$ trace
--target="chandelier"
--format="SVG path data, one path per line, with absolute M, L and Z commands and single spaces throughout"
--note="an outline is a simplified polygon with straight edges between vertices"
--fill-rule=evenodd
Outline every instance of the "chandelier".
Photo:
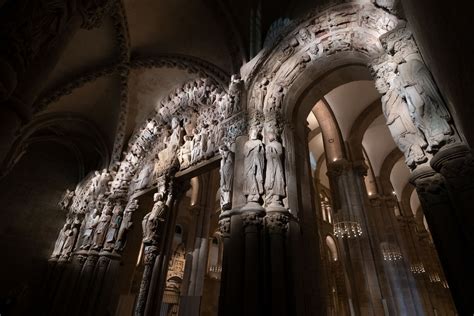
M 385 242 L 381 244 L 381 248 L 383 256 L 384 261 L 397 261 L 402 259 L 403 257 L 401 253 L 400 248 L 396 245 L 389 243 Z
M 435 283 L 441 282 L 441 279 L 438 273 L 437 272 L 433 272 L 429 274 L 429 278 L 430 282 Z
M 413 274 L 421 274 L 426 272 L 424 267 L 423 263 L 419 262 L 417 263 L 415 263 L 410 266 L 410 269 Z
M 362 228 L 360 222 L 356 216 L 351 215 L 337 214 L 335 216 L 333 230 L 334 235 L 338 238 L 348 238 L 348 239 L 360 237 L 362 234 Z

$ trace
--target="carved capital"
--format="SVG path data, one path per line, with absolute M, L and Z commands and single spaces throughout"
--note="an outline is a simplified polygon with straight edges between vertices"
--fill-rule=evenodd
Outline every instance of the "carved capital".
M 356 173 L 360 176 L 362 177 L 367 176 L 367 170 L 369 169 L 367 165 L 364 160 L 360 160 L 352 163 L 353 168 Z
M 344 174 L 348 171 L 349 171 L 351 167 L 351 163 L 345 159 L 338 159 L 327 164 L 327 174 L 329 177 L 336 178 Z
M 230 217 L 226 217 L 219 220 L 219 230 L 223 237 L 227 237 L 230 235 L 231 219 Z
M 444 203 L 448 203 L 449 199 L 448 194 L 443 176 L 432 169 L 428 167 L 416 169 L 412 174 L 410 178 L 410 182 L 415 185 L 418 194 L 420 199 L 423 203 L 423 205 L 437 204 Z
M 154 246 L 145 246 L 144 253 L 144 264 L 147 265 L 152 265 L 154 262 L 159 252 L 158 249 L 158 247 Z
M 98 266 L 102 268 L 107 266 L 110 262 L 110 258 L 109 258 L 105 256 L 100 256 L 98 260 Z
M 265 218 L 265 225 L 267 228 L 269 233 L 272 234 L 285 234 L 288 229 L 289 218 L 287 214 L 274 212 L 276 213 L 271 213 L 266 215 Z
M 253 212 L 246 212 L 242 214 L 241 213 L 242 222 L 243 220 L 243 225 L 244 229 L 249 226 L 260 227 L 263 225 L 263 219 L 261 213 Z
M 446 146 L 433 157 L 430 163 L 432 167 L 443 175 L 451 189 L 463 191 L 473 187 L 474 185 L 474 161 L 472 151 L 465 145 L 457 144 L 455 145 L 450 145 Z
M 87 259 L 87 256 L 83 255 L 77 255 L 76 258 L 77 258 L 77 262 L 81 265 L 84 265 Z
M 84 264 L 87 266 L 91 267 L 95 266 L 98 260 L 98 256 L 95 254 L 92 254 L 88 255 L 86 260 Z

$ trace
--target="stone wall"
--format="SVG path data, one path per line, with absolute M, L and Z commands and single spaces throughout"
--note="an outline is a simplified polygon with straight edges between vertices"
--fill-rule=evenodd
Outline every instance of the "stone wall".
M 0 180 L 0 202 L 2 206 L 0 213 L 0 247 L 2 251 L 0 263 L 0 270 L 2 274 L 0 284 L 0 300 L 12 295 L 24 297 L 17 301 L 17 305 L 21 305 L 29 291 L 44 274 L 47 261 L 51 254 L 58 232 L 64 223 L 65 215 L 60 210 L 57 204 L 66 188 L 73 188 L 77 180 L 78 172 L 77 163 L 74 156 L 65 148 L 59 145 L 51 143 L 40 143 L 31 146 L 27 153 L 7 176 Z

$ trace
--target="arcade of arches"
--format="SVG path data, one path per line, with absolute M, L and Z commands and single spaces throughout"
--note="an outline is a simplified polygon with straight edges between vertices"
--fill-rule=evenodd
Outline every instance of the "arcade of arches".
M 452 32 L 439 31 L 457 49 L 454 33 L 463 27 L 450 12 L 433 5 L 428 10 L 407 0 L 293 1 L 160 0 L 0 1 L 0 197 L 3 207 L 0 224 L 1 267 L 0 315 L 112 315 L 159 316 L 178 315 L 474 315 L 474 219 L 472 213 L 474 190 L 474 164 L 470 145 L 474 141 L 469 104 L 472 62 L 462 52 L 449 68 L 443 63 L 453 54 L 425 29 L 438 30 L 451 19 Z

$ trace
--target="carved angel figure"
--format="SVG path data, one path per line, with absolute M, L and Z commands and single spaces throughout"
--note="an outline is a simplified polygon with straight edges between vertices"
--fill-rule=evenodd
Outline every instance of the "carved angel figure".
M 259 130 L 254 127 L 250 129 L 250 137 L 244 146 L 244 174 L 245 172 L 243 191 L 247 198 L 247 202 L 259 202 L 260 197 L 263 193 L 263 182 L 264 180 L 263 175 L 265 163 L 264 160 L 264 146 L 262 142 L 258 137 L 259 135 Z

